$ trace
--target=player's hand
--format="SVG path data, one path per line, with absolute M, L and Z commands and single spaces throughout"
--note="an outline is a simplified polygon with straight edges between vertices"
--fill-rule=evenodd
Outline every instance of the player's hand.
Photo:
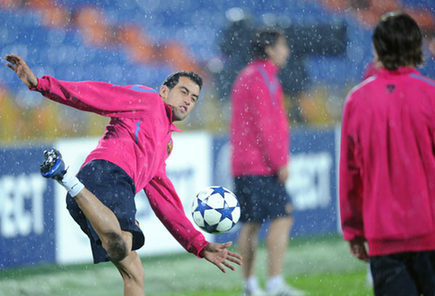
M 289 173 L 288 166 L 286 165 L 280 168 L 277 173 L 278 182 L 281 184 L 285 184 L 289 176 Z
M 362 238 L 357 238 L 349 242 L 350 250 L 352 254 L 352 255 L 361 260 L 367 262 L 369 261 L 369 258 L 367 250 L 365 244 L 365 240 Z
M 18 76 L 27 87 L 31 88 L 35 88 L 37 85 L 37 78 L 22 58 L 16 55 L 12 54 L 10 55 L 6 55 L 6 59 L 9 63 L 6 65 L 10 68 L 16 72 Z
M 242 257 L 238 254 L 234 252 L 229 251 L 227 248 L 231 246 L 233 242 L 228 242 L 224 244 L 216 243 L 210 243 L 201 251 L 200 255 L 210 262 L 217 266 L 222 272 L 226 272 L 225 266 L 231 270 L 235 270 L 234 266 L 229 263 L 231 262 L 241 266 L 241 261 Z

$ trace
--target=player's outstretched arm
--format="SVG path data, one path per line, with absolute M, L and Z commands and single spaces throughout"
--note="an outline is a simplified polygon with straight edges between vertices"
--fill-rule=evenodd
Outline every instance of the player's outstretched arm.
M 6 60 L 11 64 L 7 64 L 7 66 L 16 72 L 18 77 L 19 77 L 24 84 L 30 88 L 34 88 L 37 86 L 38 82 L 37 78 L 34 74 L 29 67 L 21 57 L 13 54 L 9 54 L 11 55 L 6 55 Z
M 232 242 L 228 242 L 224 244 L 216 243 L 210 243 L 201 251 L 200 256 L 204 258 L 218 267 L 222 272 L 226 272 L 225 266 L 232 270 L 235 270 L 234 266 L 229 263 L 230 262 L 234 263 L 241 266 L 241 261 L 242 257 L 238 254 L 234 252 L 229 251 L 228 249 L 232 244 Z

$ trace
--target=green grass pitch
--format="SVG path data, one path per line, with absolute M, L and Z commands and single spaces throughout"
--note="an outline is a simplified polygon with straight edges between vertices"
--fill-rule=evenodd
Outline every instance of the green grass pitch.
M 299 238 L 291 241 L 284 267 L 284 274 L 287 282 L 313 296 L 360 296 L 373 295 L 372 290 L 366 284 L 367 265 L 358 261 L 349 254 L 347 243 L 338 237 L 328 237 L 324 238 Z M 0 296 L 109 296 L 122 295 L 122 280 L 117 270 L 109 262 L 97 265 L 85 264 L 66 266 L 38 266 L 0 271 Z M 177 254 L 165 256 L 150 257 L 142 259 L 145 270 L 145 287 L 147 296 L 159 295 L 164 296 L 204 296 L 241 295 L 241 280 L 240 267 L 234 272 L 222 273 L 214 266 L 189 254 Z M 259 251 L 257 258 L 257 274 L 262 284 L 265 280 L 266 264 L 266 250 L 262 247 Z

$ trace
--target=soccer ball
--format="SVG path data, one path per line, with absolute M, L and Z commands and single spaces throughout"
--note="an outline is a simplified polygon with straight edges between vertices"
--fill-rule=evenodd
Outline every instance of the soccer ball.
M 200 228 L 209 233 L 220 234 L 229 231 L 238 221 L 240 217 L 240 205 L 235 195 L 229 190 L 220 186 L 211 186 L 205 188 L 198 193 L 194 199 L 192 205 L 192 216 L 194 221 Z

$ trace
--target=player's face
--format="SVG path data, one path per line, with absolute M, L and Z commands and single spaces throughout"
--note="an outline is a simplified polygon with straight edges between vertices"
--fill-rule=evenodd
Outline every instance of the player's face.
M 172 107 L 172 117 L 173 121 L 181 121 L 191 112 L 195 105 L 199 97 L 200 87 L 194 82 L 190 78 L 181 76 L 179 79 L 178 83 L 171 89 L 164 85 L 160 88 L 160 95 L 165 102 Z
M 285 37 L 279 37 L 274 46 L 271 46 L 266 48 L 266 52 L 271 61 L 277 66 L 281 68 L 285 66 L 290 53 L 290 49 L 289 48 L 286 40 Z

